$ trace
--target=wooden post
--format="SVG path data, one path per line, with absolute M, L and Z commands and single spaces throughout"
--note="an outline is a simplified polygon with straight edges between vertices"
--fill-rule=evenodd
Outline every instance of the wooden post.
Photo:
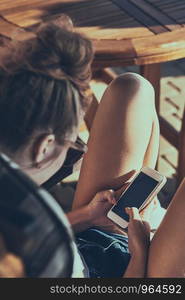
M 140 74 L 148 80 L 150 81 L 154 88 L 155 92 L 155 96 L 156 110 L 159 117 L 160 113 L 160 76 L 161 78 L 160 69 L 160 64 L 151 64 L 147 65 L 142 65 L 140 68 Z
M 112 80 L 116 78 L 118 76 L 114 71 L 109 68 L 104 68 L 106 69 L 103 69 L 96 71 L 93 72 L 93 79 L 98 80 L 96 81 L 101 81 L 107 84 L 110 84 Z
M 181 130 L 179 134 L 179 154 L 178 158 L 177 175 L 177 184 L 179 185 L 182 180 L 185 176 L 185 108 L 184 111 L 182 121 Z
M 90 130 L 92 126 L 93 121 L 98 107 L 99 103 L 94 94 L 93 95 L 93 96 L 90 106 L 87 111 L 84 118 L 85 123 L 89 132 L 90 132 Z
M 160 75 L 161 77 L 160 70 L 160 64 L 151 64 L 147 65 L 142 65 L 140 68 L 140 74 L 148 80 L 150 81 L 154 88 L 155 92 L 155 101 L 156 109 L 159 119 L 160 117 Z M 159 165 L 159 160 L 158 158 L 156 165 L 156 169 L 158 169 Z

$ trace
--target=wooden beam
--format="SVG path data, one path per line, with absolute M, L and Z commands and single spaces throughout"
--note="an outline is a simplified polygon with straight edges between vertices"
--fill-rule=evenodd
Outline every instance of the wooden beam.
M 102 81 L 106 83 L 106 84 L 110 84 L 111 81 L 115 79 L 118 75 L 113 70 L 109 68 L 107 68 L 93 72 L 93 79 L 97 80 L 98 81 Z
M 182 122 L 181 129 L 179 136 L 179 155 L 178 160 L 177 179 L 179 184 L 185 176 L 185 110 L 184 110 Z
M 148 65 L 142 65 L 140 68 L 140 74 L 148 80 L 150 81 L 154 88 L 155 92 L 155 98 L 156 110 L 159 116 L 160 114 L 160 75 L 161 77 L 160 70 L 160 64 L 150 64 Z
M 164 118 L 160 116 L 159 118 L 160 128 L 160 129 L 162 136 L 164 136 L 168 141 L 170 143 L 175 147 L 176 147 L 177 151 L 179 148 L 179 135 L 178 133 L 171 124 L 168 123 Z
M 90 132 L 90 130 L 92 126 L 93 121 L 98 107 L 99 103 L 94 94 L 93 95 L 92 101 L 90 105 L 90 106 L 87 111 L 84 118 L 85 123 L 89 132 Z

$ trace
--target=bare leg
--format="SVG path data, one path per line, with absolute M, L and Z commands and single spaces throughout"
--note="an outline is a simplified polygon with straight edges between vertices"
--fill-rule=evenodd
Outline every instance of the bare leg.
M 149 254 L 148 267 L 148 277 L 185 277 L 185 179 L 184 179 L 176 193 L 170 205 L 162 222 L 154 236 L 151 245 Z
M 132 73 L 127 73 L 118 77 L 109 85 L 102 98 L 92 127 L 88 144 L 89 149 L 83 160 L 80 176 L 74 200 L 73 208 L 80 207 L 90 202 L 95 194 L 99 191 L 110 188 L 119 189 L 129 177 L 131 170 L 137 170 L 141 168 L 143 164 L 151 167 L 155 167 L 158 152 L 159 140 L 159 131 L 158 120 L 156 114 L 154 100 L 154 92 L 153 88 L 149 82 L 139 75 Z

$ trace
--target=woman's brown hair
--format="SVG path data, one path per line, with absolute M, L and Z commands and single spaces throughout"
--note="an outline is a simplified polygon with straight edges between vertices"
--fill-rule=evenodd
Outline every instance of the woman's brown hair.
M 66 135 L 70 133 L 78 124 L 80 110 L 85 109 L 89 101 L 89 83 L 91 76 L 91 64 L 93 57 L 93 51 L 91 42 L 84 36 L 74 31 L 72 27 L 69 23 L 62 20 L 62 22 L 48 23 L 39 27 L 34 38 L 20 42 L 13 42 L 8 45 L 6 54 L 0 58 L 0 149 L 11 155 L 27 145 L 31 138 L 38 137 L 39 134 L 51 133 L 55 134 L 57 143 L 62 143 Z

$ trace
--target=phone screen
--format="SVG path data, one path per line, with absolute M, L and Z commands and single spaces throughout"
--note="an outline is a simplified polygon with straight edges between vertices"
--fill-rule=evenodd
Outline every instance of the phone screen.
M 122 218 L 128 222 L 129 221 L 129 217 L 127 213 L 125 212 L 124 208 L 127 207 L 135 207 L 139 208 L 151 193 L 156 186 L 157 186 L 159 182 L 142 172 L 140 172 L 140 173 L 127 190 L 122 196 L 118 202 L 113 208 L 112 211 Z

